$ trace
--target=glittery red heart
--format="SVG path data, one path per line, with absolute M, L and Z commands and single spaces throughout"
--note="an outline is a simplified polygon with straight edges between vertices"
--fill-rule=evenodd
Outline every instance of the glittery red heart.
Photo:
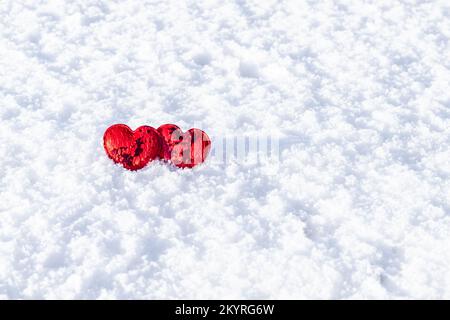
M 211 141 L 206 133 L 202 130 L 193 128 L 184 133 L 182 131 L 179 127 L 173 124 L 166 124 L 161 126 L 157 129 L 164 141 L 162 150 L 160 156 L 162 159 L 169 160 L 178 167 L 183 168 L 191 168 L 205 161 L 205 160 L 208 155 L 211 148 Z
M 134 131 L 130 129 L 127 125 L 121 124 L 117 124 L 108 128 L 104 134 L 104 147 L 107 154 L 115 163 L 119 163 L 125 168 L 131 170 L 137 170 L 143 168 L 151 161 L 159 157 L 162 147 L 162 139 L 157 130 L 149 126 L 142 126 Z

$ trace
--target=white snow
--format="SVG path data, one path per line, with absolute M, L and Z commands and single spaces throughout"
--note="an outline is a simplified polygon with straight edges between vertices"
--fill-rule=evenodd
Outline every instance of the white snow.
M 174 1 L 112 0 L 78 1 L 1 0 L 0 13 L 0 297 L 5 299 L 190 298 L 324 298 L 450 298 L 450 4 L 447 0 L 308 1 L 298 0 Z M 176 123 L 185 130 L 198 125 L 219 145 L 222 137 L 279 136 L 280 160 L 254 163 L 235 160 L 222 163 L 214 153 L 206 164 L 191 170 L 178 170 L 157 162 L 138 172 L 129 172 L 111 162 L 102 149 L 103 130 L 116 122 L 133 126 Z

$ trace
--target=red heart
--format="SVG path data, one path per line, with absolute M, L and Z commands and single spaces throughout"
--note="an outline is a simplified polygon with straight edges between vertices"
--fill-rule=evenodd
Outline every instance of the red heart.
M 141 126 L 133 132 L 127 125 L 121 124 L 117 124 L 108 128 L 104 134 L 104 147 L 107 154 L 114 162 L 122 164 L 126 169 L 133 170 L 137 170 L 143 168 L 151 161 L 155 159 L 160 155 L 162 147 L 162 139 L 157 130 L 149 126 Z
M 205 161 L 206 158 L 211 148 L 211 142 L 207 134 L 202 130 L 193 128 L 184 133 L 182 131 L 179 127 L 173 124 L 166 124 L 161 126 L 157 129 L 164 141 L 160 157 L 166 160 L 169 160 L 178 167 L 183 168 L 191 168 Z

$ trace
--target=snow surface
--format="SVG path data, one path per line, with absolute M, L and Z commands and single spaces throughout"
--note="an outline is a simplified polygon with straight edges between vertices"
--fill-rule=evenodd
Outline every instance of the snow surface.
M 359 1 L 244 0 L 228 1 L 177 1 L 109 0 L 75 1 L 1 0 L 0 13 L 0 298 L 191 298 L 450 298 L 450 3 L 446 1 Z M 129 172 L 111 162 L 102 149 L 103 130 L 116 122 L 133 126 L 175 123 L 186 129 L 200 125 L 217 143 L 222 137 L 275 135 L 280 138 L 280 161 L 245 162 L 233 160 L 223 163 L 213 154 L 207 163 L 192 170 L 178 170 L 157 162 L 138 172 Z

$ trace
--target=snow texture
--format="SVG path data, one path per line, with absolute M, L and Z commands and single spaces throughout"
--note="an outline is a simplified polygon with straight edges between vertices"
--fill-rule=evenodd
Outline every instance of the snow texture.
M 172 1 L 116 0 L 71 1 L 1 0 L 0 13 L 0 298 L 114 299 L 196 298 L 335 298 L 450 298 L 450 3 L 446 0 L 307 1 L 301 0 Z M 144 124 L 156 127 L 165 123 L 176 123 L 185 130 L 198 125 L 211 136 L 216 150 L 206 163 L 192 170 L 180 170 L 158 162 L 138 172 L 128 172 L 108 159 L 102 147 L 102 136 L 107 126 L 122 122 L 134 128 Z M 217 146 L 222 137 L 269 136 L 278 136 L 281 158 L 277 161 L 217 161 Z

